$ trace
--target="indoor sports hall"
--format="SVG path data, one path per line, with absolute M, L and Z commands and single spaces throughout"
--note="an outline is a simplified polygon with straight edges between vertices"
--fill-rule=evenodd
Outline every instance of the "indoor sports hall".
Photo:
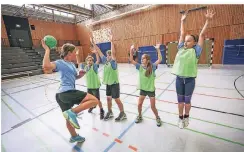
M 1 144 L 1 152 L 14 152 L 18 151 L 29 152 L 149 152 L 244 152 L 244 146 L 244 5 L 226 5 L 174 4 L 170 5 L 158 4 L 27 4 L 20 5 L 9 4 L 1 4 L 1 11 Z M 79 104 L 70 104 L 76 94 L 68 94 L 67 99 L 68 104 L 61 97 L 60 89 L 67 87 L 71 81 L 70 69 L 69 65 L 75 68 L 78 77 L 74 82 L 73 90 L 79 90 Z M 99 86 L 100 100 L 95 96 L 86 93 L 96 81 Z M 144 101 L 141 105 L 141 119 L 139 119 L 140 100 L 144 97 Z M 65 52 L 66 43 L 69 47 L 74 46 L 73 50 Z M 182 103 L 185 107 L 183 115 L 179 114 Z M 60 102 L 70 106 L 64 111 Z M 72 136 L 70 128 L 75 128 L 76 136 Z M 113 79 L 117 76 L 115 84 L 106 79 Z M 110 111 L 108 101 L 111 97 L 112 105 Z M 113 112 L 113 116 L 106 118 L 109 111 Z M 194 86 L 190 89 L 188 84 L 194 81 Z M 61 68 L 61 64 L 68 62 L 67 66 Z M 76 112 L 75 106 L 80 106 L 80 111 Z M 71 61 L 72 53 L 77 60 Z M 101 110 L 102 105 L 104 112 L 101 120 Z M 188 115 L 186 107 L 191 105 Z M 92 59 L 92 67 L 89 63 L 88 59 Z M 118 99 L 120 99 L 123 109 L 121 109 Z M 181 94 L 181 87 L 186 94 Z M 156 105 L 157 115 L 153 110 Z M 201 51 L 199 58 L 197 49 Z M 184 56 L 181 52 L 187 50 Z M 75 117 L 69 114 L 69 109 Z M 79 130 L 75 127 L 78 122 Z M 191 41 L 195 45 L 190 47 Z M 190 95 L 185 92 L 192 91 Z M 146 58 L 145 53 L 151 58 Z M 147 89 L 151 86 L 153 90 Z M 92 75 L 89 71 L 93 70 Z

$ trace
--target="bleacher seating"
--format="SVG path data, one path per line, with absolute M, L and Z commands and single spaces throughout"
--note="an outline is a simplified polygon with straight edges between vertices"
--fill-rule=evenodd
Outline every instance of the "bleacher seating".
M 42 74 L 42 72 L 43 74 L 41 65 L 42 63 L 42 59 L 40 55 L 33 50 L 29 50 L 23 49 L 16 47 L 2 47 L 1 52 L 2 55 L 1 56 L 2 78 L 3 79 L 15 78 L 15 77 L 35 75 Z

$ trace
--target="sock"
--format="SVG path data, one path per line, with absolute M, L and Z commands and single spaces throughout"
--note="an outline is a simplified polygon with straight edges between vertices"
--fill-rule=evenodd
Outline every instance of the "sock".
M 183 119 L 183 116 L 179 116 L 180 119 Z
M 190 116 L 185 114 L 184 117 L 184 118 L 188 118 Z

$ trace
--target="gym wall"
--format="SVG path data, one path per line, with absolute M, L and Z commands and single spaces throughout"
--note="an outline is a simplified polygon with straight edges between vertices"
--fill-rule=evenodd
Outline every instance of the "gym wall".
M 31 30 L 32 39 L 41 39 L 46 35 L 51 35 L 55 37 L 56 39 L 65 40 L 77 40 L 76 28 L 75 27 L 73 24 L 65 24 L 54 22 L 52 22 L 40 20 L 29 19 L 29 24 L 35 26 L 35 30 Z
M 1 17 L 1 38 L 3 38 L 2 41 L 2 45 L 3 43 L 7 46 L 10 46 L 9 41 L 5 40 L 8 38 L 6 29 L 3 19 L 2 15 Z
M 154 45 L 158 41 L 164 44 L 171 41 L 178 41 L 179 37 L 180 23 L 181 14 L 179 12 L 183 10 L 199 7 L 204 5 L 162 5 L 156 8 L 146 11 L 140 12 L 136 14 L 129 15 L 118 19 L 95 25 L 91 28 L 94 30 L 97 30 L 105 28 L 111 28 L 114 36 L 115 42 L 115 47 L 117 48 L 118 62 L 128 62 L 127 56 L 130 46 L 134 41 L 138 46 Z M 213 9 L 216 13 L 213 21 L 209 25 L 206 33 L 206 37 L 215 39 L 213 60 L 213 64 L 222 64 L 222 52 L 225 39 L 237 39 L 244 35 L 244 5 L 207 5 L 209 9 Z M 188 16 L 186 23 L 186 27 L 187 33 L 198 34 L 202 28 L 205 22 L 205 18 L 204 14 L 207 10 L 205 9 L 191 12 Z
M 164 44 L 171 41 L 178 41 L 179 37 L 180 23 L 181 14 L 179 12 L 183 10 L 199 7 L 203 5 L 162 5 L 157 8 L 126 16 L 118 19 L 95 25 L 90 29 L 97 30 L 107 28 L 111 28 L 114 36 L 117 52 L 118 62 L 122 62 L 126 63 L 128 60 L 128 52 L 132 43 L 136 43 L 136 45 L 141 46 L 155 45 L 157 41 Z M 214 9 L 216 13 L 214 20 L 210 23 L 206 33 L 206 37 L 215 39 L 214 47 L 213 64 L 222 64 L 222 52 L 225 39 L 237 39 L 244 35 L 244 5 L 207 5 L 209 9 Z M 91 35 L 89 30 L 84 25 L 80 24 L 75 25 L 71 24 L 64 24 L 39 20 L 29 19 L 29 25 L 35 25 L 36 30 L 31 30 L 32 39 L 39 39 L 48 34 L 55 36 L 57 39 L 74 40 L 79 40 L 83 50 L 83 56 L 86 57 L 90 52 L 89 35 Z M 186 24 L 187 33 L 196 34 L 198 35 L 205 22 L 205 18 L 204 14 L 207 9 L 190 12 L 188 16 Z M 7 38 L 6 29 L 2 19 L 1 18 L 2 28 L 2 38 Z

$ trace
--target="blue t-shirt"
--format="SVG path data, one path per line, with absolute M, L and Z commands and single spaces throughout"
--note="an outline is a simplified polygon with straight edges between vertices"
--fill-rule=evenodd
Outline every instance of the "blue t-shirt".
M 152 65 L 153 72 L 155 72 L 157 68 L 156 64 L 154 62 Z M 142 64 L 137 63 L 136 65 L 136 69 L 139 70 L 141 65 Z M 145 67 L 141 66 L 145 69 L 147 68 Z
M 110 63 L 114 71 L 115 70 L 117 69 L 117 62 L 115 60 L 111 60 Z M 104 56 L 100 59 L 102 59 L 102 63 L 105 64 L 106 64 L 107 60 L 108 59 Z
M 60 77 L 61 81 L 59 89 L 59 93 L 64 92 L 70 90 L 75 90 L 75 82 L 77 74 L 77 71 L 74 63 L 65 61 L 61 59 L 60 59 L 53 62 L 57 65 L 56 66 L 55 72 L 56 71 L 60 73 Z
M 195 49 L 196 53 L 196 57 L 199 58 L 200 58 L 200 57 L 202 50 L 201 46 L 197 44 L 193 47 Z M 182 42 L 178 44 L 178 49 L 182 48 L 183 46 L 184 48 L 184 42 Z
M 94 63 L 93 65 L 93 69 L 97 74 L 98 72 L 99 64 Z M 80 65 L 81 69 L 83 69 L 84 71 L 85 65 L 81 63 L 81 67 Z M 87 73 L 90 69 L 89 65 L 88 68 L 87 67 L 86 71 Z

